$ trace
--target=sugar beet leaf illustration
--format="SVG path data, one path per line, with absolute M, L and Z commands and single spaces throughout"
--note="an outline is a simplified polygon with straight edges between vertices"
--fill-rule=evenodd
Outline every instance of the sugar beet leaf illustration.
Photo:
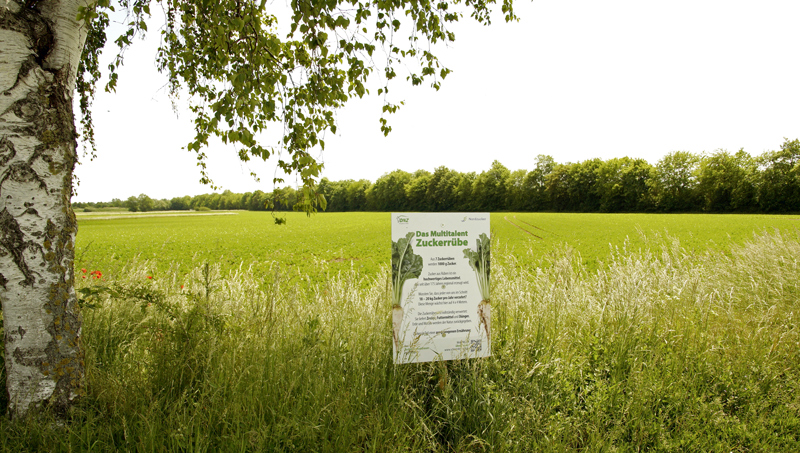
M 392 271 L 393 293 L 393 302 L 395 306 L 401 306 L 402 289 L 406 280 L 420 277 L 423 265 L 422 257 L 413 253 L 412 245 L 414 233 L 410 232 L 404 238 L 400 238 L 397 242 L 392 242 Z
M 393 295 L 393 307 L 392 314 L 393 336 L 396 348 L 399 350 L 400 344 L 400 330 L 402 322 L 404 318 L 404 311 L 401 305 L 402 293 L 403 287 L 406 280 L 417 278 L 421 275 L 423 264 L 422 257 L 413 253 L 412 243 L 414 236 L 414 232 L 409 232 L 404 238 L 400 238 L 397 242 L 392 241 L 392 273 Z
M 484 326 L 489 342 L 491 338 L 491 323 L 490 286 L 490 238 L 483 232 L 476 241 L 476 249 L 474 250 L 468 248 L 463 250 L 464 256 L 468 261 L 476 276 L 482 300 L 478 306 L 478 312 L 480 323 Z

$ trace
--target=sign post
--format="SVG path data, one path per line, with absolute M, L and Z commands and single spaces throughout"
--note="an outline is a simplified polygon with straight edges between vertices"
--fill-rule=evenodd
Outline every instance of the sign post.
M 491 316 L 489 290 L 490 252 L 490 213 L 393 213 L 392 218 L 392 270 L 393 302 L 392 319 L 394 360 L 396 364 L 480 357 L 489 357 L 491 342 Z

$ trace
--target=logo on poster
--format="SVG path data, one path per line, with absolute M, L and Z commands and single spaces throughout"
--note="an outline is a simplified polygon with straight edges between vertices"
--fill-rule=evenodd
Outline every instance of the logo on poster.
M 405 224 L 409 223 L 409 219 L 407 216 L 403 215 L 400 215 L 396 217 L 396 222 L 399 224 Z

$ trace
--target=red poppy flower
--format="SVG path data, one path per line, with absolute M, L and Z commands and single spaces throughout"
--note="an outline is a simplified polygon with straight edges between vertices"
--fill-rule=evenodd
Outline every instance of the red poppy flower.
M 148 275 L 147 278 L 148 279 L 152 280 L 153 277 Z
M 83 268 L 81 268 L 82 273 L 86 273 L 87 271 L 87 269 Z
M 181 285 L 180 288 L 183 289 L 184 289 L 184 285 Z

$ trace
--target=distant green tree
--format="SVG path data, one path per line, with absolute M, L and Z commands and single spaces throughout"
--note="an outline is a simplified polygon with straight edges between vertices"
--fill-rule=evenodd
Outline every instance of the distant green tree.
M 327 177 L 323 177 L 317 186 L 317 190 L 324 196 L 327 201 L 327 210 L 332 212 L 332 208 L 330 204 L 331 199 L 332 187 L 331 188 L 332 183 Z
M 169 210 L 170 205 L 170 201 L 166 199 L 153 199 L 153 210 L 156 211 L 164 211 Z
M 249 199 L 248 209 L 254 211 L 265 211 L 267 208 L 268 197 L 266 193 L 260 190 L 255 190 Z
M 134 196 L 130 196 L 125 202 L 125 206 L 128 210 L 132 212 L 136 212 L 139 211 L 139 207 L 138 198 Z
M 552 209 L 552 204 L 547 189 L 546 182 L 548 177 L 553 171 L 556 164 L 553 157 L 539 154 L 534 161 L 535 165 L 533 170 L 527 173 L 524 183 L 523 190 L 525 199 L 525 203 L 521 209 L 529 211 L 540 211 Z
M 477 210 L 477 203 L 474 194 L 474 184 L 477 177 L 476 172 L 470 172 L 468 173 L 459 173 L 456 178 L 457 180 L 454 185 L 456 186 L 456 194 L 455 211 L 473 211 Z
M 352 210 L 348 200 L 347 190 L 348 186 L 355 181 L 353 180 L 331 181 L 324 177 L 319 186 L 323 192 L 327 200 L 327 211 L 336 212 L 344 212 Z
M 250 210 L 250 201 L 254 193 L 250 192 L 245 192 L 247 193 L 241 194 L 239 201 L 239 205 L 242 209 L 246 210 Z
M 757 175 L 757 168 L 755 160 L 742 149 L 735 154 L 731 154 L 724 150 L 719 150 L 710 155 L 703 156 L 696 171 L 697 177 L 697 189 L 703 211 L 711 212 L 751 211 L 755 206 L 756 196 L 755 182 Z
M 548 176 L 546 180 L 546 190 L 550 197 L 551 206 L 557 211 L 565 211 L 573 209 L 573 202 L 570 198 L 569 193 L 569 188 L 571 184 L 571 167 L 577 164 L 571 163 L 559 164 L 554 165 L 553 171 Z
M 610 159 L 600 164 L 597 168 L 597 179 L 595 190 L 599 200 L 599 211 L 604 212 L 627 212 L 648 210 L 652 204 L 650 200 L 649 181 L 654 175 L 654 170 L 651 165 L 642 159 L 632 159 L 628 157 Z
M 155 205 L 154 200 L 145 194 L 140 194 L 137 198 L 137 207 L 139 211 L 146 212 L 155 210 Z
M 686 151 L 675 151 L 666 155 L 656 164 L 654 177 L 650 182 L 650 188 L 656 208 L 661 211 L 670 212 L 682 212 L 702 209 L 699 203 L 697 188 L 697 170 L 700 160 L 698 156 Z
M 506 197 L 507 187 L 507 181 L 510 176 L 510 171 L 498 161 L 496 159 L 489 170 L 481 173 L 474 181 L 472 195 L 474 198 L 476 205 L 475 209 L 479 211 L 502 211 L 507 210 L 507 201 Z
M 299 191 L 292 187 L 286 187 L 283 192 L 285 207 L 286 205 L 286 210 L 297 210 L 297 204 L 299 200 L 300 195 Z
M 205 206 L 212 210 L 216 210 L 220 209 L 221 194 L 217 193 L 212 193 L 208 195 L 205 201 Z
M 529 172 L 521 168 L 510 173 L 506 181 L 506 206 L 509 211 L 523 211 L 526 207 L 528 200 L 528 195 L 525 189 L 525 182 Z
M 364 179 L 356 181 L 352 181 L 346 186 L 345 191 L 349 211 L 365 211 L 367 208 L 367 202 L 366 193 L 371 185 L 371 181 Z
M 431 173 L 425 170 L 418 170 L 413 173 L 410 181 L 405 185 L 405 193 L 410 209 L 414 211 L 427 212 L 433 211 L 430 202 L 428 191 L 429 183 L 431 179 Z
M 761 210 L 768 212 L 800 212 L 800 139 L 791 140 L 785 139 L 779 151 L 770 151 L 759 157 L 758 162 L 763 168 L 759 178 L 758 191 L 758 204 Z
M 602 165 L 602 161 L 596 158 L 577 163 L 560 164 L 555 166 L 552 172 L 548 175 L 546 184 L 554 209 L 558 211 L 589 212 L 597 212 L 599 208 L 599 200 L 597 186 L 597 170 Z
M 202 194 L 192 197 L 191 204 L 190 202 L 191 209 L 196 210 L 202 207 L 208 207 L 208 201 L 211 194 Z
M 232 210 L 233 209 L 241 209 L 240 203 L 241 201 L 241 195 L 236 194 L 229 190 L 225 190 L 220 196 L 219 204 L 218 209 Z
M 370 188 L 367 192 L 368 206 L 370 210 L 390 212 L 393 211 L 400 212 L 409 210 L 408 200 L 406 196 L 406 186 L 411 180 L 413 176 L 409 173 L 399 169 L 390 173 L 382 175 Z
M 432 211 L 439 212 L 456 211 L 457 201 L 457 186 L 459 179 L 459 173 L 444 166 L 440 166 L 435 169 L 428 182 L 428 187 L 427 192 L 429 199 L 429 205 Z
M 191 197 L 187 195 L 182 197 L 175 197 L 170 200 L 170 204 L 169 209 L 172 210 L 189 210 L 191 207 Z

